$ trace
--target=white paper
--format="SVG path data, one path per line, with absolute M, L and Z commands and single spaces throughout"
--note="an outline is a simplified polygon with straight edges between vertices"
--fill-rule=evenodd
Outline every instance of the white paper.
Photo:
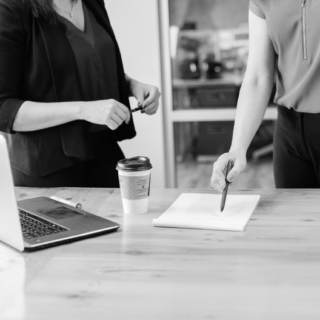
M 210 229 L 221 230 L 240 231 L 244 230 L 260 198 L 260 195 L 228 195 L 226 201 L 225 207 L 222 213 L 220 211 L 221 195 L 207 194 L 198 194 L 182 193 L 179 197 L 159 218 L 153 220 L 153 226 L 158 227 L 190 228 L 201 229 Z

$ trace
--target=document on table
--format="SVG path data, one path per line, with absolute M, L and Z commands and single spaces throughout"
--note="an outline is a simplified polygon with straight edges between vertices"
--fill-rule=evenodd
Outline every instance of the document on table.
M 221 214 L 220 209 L 221 195 L 211 194 L 198 194 L 183 193 L 179 197 L 159 218 L 153 220 L 153 226 L 158 227 L 188 228 L 201 229 L 227 230 L 234 231 L 242 231 L 244 230 L 260 199 L 260 195 L 228 195 L 224 211 Z

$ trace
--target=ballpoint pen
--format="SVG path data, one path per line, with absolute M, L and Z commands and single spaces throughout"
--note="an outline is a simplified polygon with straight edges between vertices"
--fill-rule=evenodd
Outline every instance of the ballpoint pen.
M 82 209 L 82 205 L 79 203 L 78 203 L 65 199 L 55 196 L 51 196 L 50 198 L 57 201 L 74 207 L 78 209 Z
M 232 161 L 230 160 L 229 159 L 227 166 L 226 172 L 225 175 L 225 179 L 226 185 L 223 191 L 221 201 L 220 208 L 220 212 L 223 212 L 225 206 L 226 200 L 228 189 L 228 187 L 230 183 L 227 179 L 228 174 L 230 171 L 232 165 Z
M 141 110 L 142 112 L 143 108 L 141 103 L 138 103 L 138 106 L 130 111 L 133 112 L 131 113 Z

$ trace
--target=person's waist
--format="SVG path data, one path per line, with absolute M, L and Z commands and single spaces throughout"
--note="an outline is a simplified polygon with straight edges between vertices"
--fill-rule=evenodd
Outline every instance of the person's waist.
M 282 115 L 293 117 L 299 117 L 303 116 L 305 118 L 319 119 L 320 121 L 320 113 L 302 112 L 293 108 L 288 107 L 280 105 L 277 106 L 278 112 L 281 116 Z
M 102 146 L 103 144 L 104 146 L 107 145 L 116 144 L 117 142 L 112 130 L 105 126 L 105 128 L 100 130 L 90 132 L 90 136 L 94 150 Z

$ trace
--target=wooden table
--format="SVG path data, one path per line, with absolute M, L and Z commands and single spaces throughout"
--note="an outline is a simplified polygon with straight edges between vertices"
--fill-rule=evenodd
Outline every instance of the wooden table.
M 123 216 L 119 190 L 101 189 L 38 189 L 16 188 L 17 199 L 55 195 L 82 203 L 85 210 L 110 219 L 121 224 L 121 228 L 117 232 L 32 253 L 20 253 L 0 243 L 0 320 L 33 319 L 37 320 L 108 319 L 146 319 L 151 320 L 176 319 L 253 319 L 257 320 L 300 319 L 320 319 L 320 190 L 231 190 L 230 193 L 243 194 L 262 194 L 261 200 L 246 230 L 240 233 L 215 231 L 160 228 L 152 227 L 151 222 L 169 207 L 182 192 L 197 192 L 212 193 L 212 190 L 151 189 L 149 213 L 137 216 Z

